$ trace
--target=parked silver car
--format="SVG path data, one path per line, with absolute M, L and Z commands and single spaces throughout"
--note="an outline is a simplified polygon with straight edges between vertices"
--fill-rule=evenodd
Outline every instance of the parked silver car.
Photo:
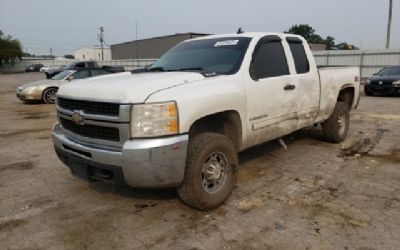
M 51 104 L 55 103 L 57 90 L 62 85 L 70 82 L 77 79 L 82 79 L 112 73 L 104 69 L 83 69 L 79 70 L 67 70 L 60 73 L 50 79 L 41 80 L 25 84 L 17 88 L 16 94 L 19 99 L 23 101 L 42 101 Z

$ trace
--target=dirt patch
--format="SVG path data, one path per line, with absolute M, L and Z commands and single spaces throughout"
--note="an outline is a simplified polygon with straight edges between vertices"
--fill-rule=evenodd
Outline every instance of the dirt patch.
M 10 231 L 19 226 L 28 223 L 25 220 L 21 219 L 15 219 L 11 220 L 0 223 L 0 232 L 6 231 Z
M 38 129 L 33 129 L 19 130 L 6 133 L 0 133 L 0 137 L 10 137 L 19 135 L 29 133 L 41 132 L 45 131 L 49 131 L 49 128 L 40 128 Z
M 31 161 L 20 161 L 22 162 L 17 162 L 6 164 L 0 165 L 0 171 L 7 170 L 29 170 L 33 168 L 34 168 L 34 163 Z
M 374 149 L 381 139 L 384 133 L 389 131 L 387 130 L 380 129 L 378 130 L 377 131 L 377 135 L 372 138 L 363 138 L 356 141 L 353 145 L 346 149 L 342 150 L 342 152 L 337 156 L 342 157 L 350 157 L 367 155 Z
M 41 119 L 48 118 L 50 115 L 47 113 L 33 113 L 35 114 L 31 114 L 23 117 L 25 119 Z

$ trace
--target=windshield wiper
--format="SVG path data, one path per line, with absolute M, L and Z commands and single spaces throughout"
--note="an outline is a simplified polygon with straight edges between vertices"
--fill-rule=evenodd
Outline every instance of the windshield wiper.
M 204 68 L 200 67 L 190 67 L 186 68 L 182 68 L 174 70 L 170 70 L 173 71 L 204 71 Z
M 153 67 L 155 68 L 150 68 L 146 70 L 148 71 L 158 71 L 165 72 L 166 70 L 162 67 Z

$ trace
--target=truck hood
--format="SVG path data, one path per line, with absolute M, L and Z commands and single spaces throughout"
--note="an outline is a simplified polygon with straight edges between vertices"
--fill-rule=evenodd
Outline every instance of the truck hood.
M 129 72 L 125 72 L 123 73 L 113 74 L 77 81 L 67 85 L 60 87 L 57 95 L 64 97 L 83 100 L 95 100 L 105 102 L 128 103 L 143 103 L 152 94 L 159 91 L 177 86 L 203 80 L 206 78 L 201 74 L 196 72 L 153 72 L 133 74 Z

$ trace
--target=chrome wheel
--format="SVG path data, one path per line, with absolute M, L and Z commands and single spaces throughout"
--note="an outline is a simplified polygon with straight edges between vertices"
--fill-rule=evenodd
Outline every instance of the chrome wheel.
M 205 191 L 209 193 L 215 193 L 219 191 L 219 190 L 224 184 L 226 180 L 227 170 L 229 165 L 227 160 L 224 154 L 220 152 L 214 152 L 209 155 L 204 163 L 202 170 L 202 185 Z
M 57 89 L 51 88 L 52 89 L 48 89 L 44 92 L 43 97 L 43 98 L 45 102 L 50 104 L 54 104 L 56 100 L 56 97 Z
M 341 112 L 338 118 L 339 131 L 338 131 L 340 136 L 343 136 L 344 135 L 346 131 L 347 121 L 347 116 L 345 112 Z

